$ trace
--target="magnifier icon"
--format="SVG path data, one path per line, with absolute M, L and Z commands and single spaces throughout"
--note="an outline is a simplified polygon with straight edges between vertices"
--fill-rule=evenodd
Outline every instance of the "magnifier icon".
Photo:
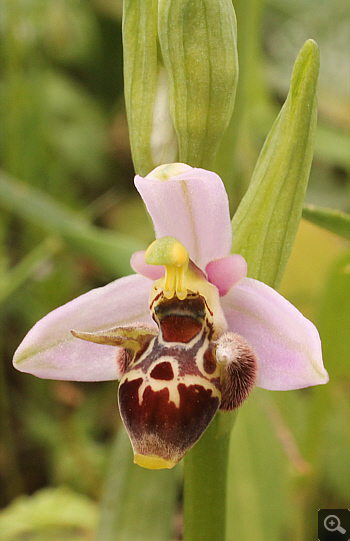
M 327 530 L 331 532 L 338 531 L 343 534 L 347 532 L 346 531 L 341 525 L 340 520 L 336 515 L 329 515 L 325 518 L 324 523 L 324 525 Z

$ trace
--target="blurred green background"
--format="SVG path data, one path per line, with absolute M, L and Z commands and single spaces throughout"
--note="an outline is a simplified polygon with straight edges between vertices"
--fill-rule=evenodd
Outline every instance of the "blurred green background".
M 80 294 L 129 272 L 128 255 L 153 240 L 152 226 L 133 185 L 133 171 L 123 97 L 121 18 L 122 0 L 3 0 L 0 5 L 0 204 L 1 259 L 0 290 L 1 309 L 0 442 L 0 540 L 93 540 L 113 443 L 120 426 L 116 397 L 116 382 L 95 384 L 45 381 L 15 371 L 11 365 L 12 354 L 29 328 L 49 311 Z M 307 541 L 316 538 L 318 508 L 349 508 L 350 498 L 350 376 L 350 254 L 348 242 L 303 220 L 280 291 L 317 325 L 322 338 L 325 365 L 330 375 L 329 385 L 290 392 L 270 392 L 257 389 L 239 412 L 232 438 L 229 482 L 228 541 Z M 286 96 L 294 59 L 307 38 L 314 38 L 320 46 L 319 116 L 314 159 L 307 197 L 307 202 L 349 212 L 350 126 L 350 70 L 348 56 L 350 41 L 350 8 L 346 0 L 236 0 L 241 76 L 238 92 L 230 165 L 218 162 L 217 168 L 229 188 L 232 212 L 246 189 L 262 144 Z M 120 538 L 131 541 L 181 539 L 181 466 L 176 467 L 174 505 L 171 522 L 152 537 L 128 531 L 128 523 L 120 524 Z M 154 507 L 149 516 L 156 522 L 160 509 Z M 155 487 L 160 481 L 157 471 L 151 478 Z M 117 493 L 121 503 L 126 483 Z

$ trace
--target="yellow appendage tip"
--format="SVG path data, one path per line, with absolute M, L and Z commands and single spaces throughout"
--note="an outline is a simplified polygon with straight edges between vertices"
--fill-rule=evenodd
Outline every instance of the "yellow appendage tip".
M 134 463 L 142 467 L 149 469 L 170 469 L 174 467 L 178 463 L 171 460 L 167 460 L 157 456 L 158 455 L 150 455 L 134 454 Z

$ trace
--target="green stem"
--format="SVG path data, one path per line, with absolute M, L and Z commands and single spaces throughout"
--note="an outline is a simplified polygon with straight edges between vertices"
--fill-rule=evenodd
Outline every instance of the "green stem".
M 184 484 L 184 541 L 225 541 L 226 516 L 226 490 L 229 446 L 231 430 L 236 416 L 230 413 L 223 413 L 219 412 L 200 440 L 185 457 Z

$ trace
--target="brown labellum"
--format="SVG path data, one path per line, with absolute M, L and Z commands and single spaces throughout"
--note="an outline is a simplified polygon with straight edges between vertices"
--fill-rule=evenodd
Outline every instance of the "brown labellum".
M 165 387 L 157 391 L 153 390 L 151 386 L 147 386 L 142 395 L 142 400 L 139 399 L 139 390 L 142 384 L 142 378 L 130 381 L 126 380 L 120 385 L 119 394 L 119 405 L 124 424 L 129 434 L 133 447 L 134 453 L 140 455 L 158 457 L 169 463 L 170 467 L 178 462 L 200 437 L 213 418 L 219 406 L 220 401 L 218 397 L 214 396 L 210 389 L 205 389 L 201 384 L 187 385 L 181 382 L 177 386 L 179 400 L 178 405 L 169 400 L 169 390 Z
M 146 350 L 138 353 L 127 367 L 119 387 L 119 405 L 121 416 L 132 443 L 136 462 L 147 467 L 171 467 L 176 464 L 201 436 L 215 415 L 221 402 L 220 381 L 220 369 L 215 361 L 208 336 L 212 333 L 211 326 L 205 321 L 205 300 L 197 296 L 180 301 L 176 298 L 158 304 L 155 313 L 155 319 L 160 328 L 159 335 L 151 340 Z

